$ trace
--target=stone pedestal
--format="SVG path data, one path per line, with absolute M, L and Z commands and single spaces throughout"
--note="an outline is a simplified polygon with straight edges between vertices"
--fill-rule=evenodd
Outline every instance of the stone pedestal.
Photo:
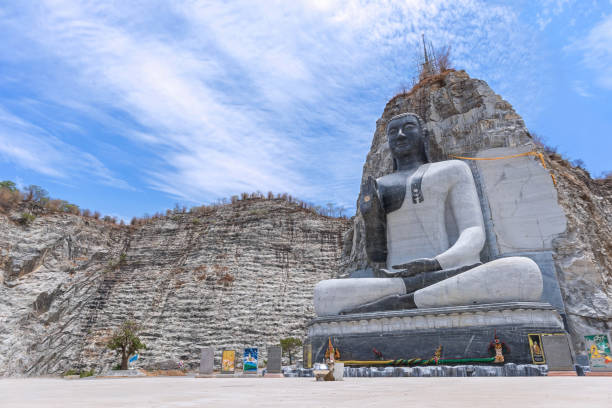
M 542 343 L 544 354 L 549 371 L 549 373 L 566 371 L 575 373 L 575 367 L 569 342 L 568 336 L 564 335 L 542 335 Z
M 282 354 L 282 350 L 280 346 L 268 346 L 267 353 L 266 377 L 282 377 L 282 366 L 281 362 Z
M 340 353 L 340 361 L 355 360 L 376 360 L 377 356 L 373 353 L 374 348 L 382 354 L 384 360 L 418 358 L 427 359 L 432 358 L 437 347 L 441 345 L 443 349 L 441 359 L 478 358 L 489 357 L 488 347 L 495 334 L 511 349 L 505 356 L 506 363 L 527 364 L 532 363 L 527 334 L 532 333 L 564 333 L 562 320 L 558 312 L 549 303 L 523 302 L 510 302 L 494 304 L 395 311 L 321 317 L 312 320 L 308 326 L 308 341 L 312 346 L 313 362 L 323 362 L 329 338 Z
M 201 349 L 201 357 L 199 369 L 199 375 L 204 376 L 212 376 L 214 369 L 214 348 L 210 347 L 205 347 Z
M 344 364 L 340 362 L 336 362 L 335 364 L 334 362 L 334 373 L 333 373 L 335 382 L 336 381 L 343 381 L 344 375 Z

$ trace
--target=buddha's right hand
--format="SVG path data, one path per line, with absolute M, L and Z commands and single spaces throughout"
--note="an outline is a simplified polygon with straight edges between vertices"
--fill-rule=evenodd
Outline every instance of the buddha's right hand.
M 368 213 L 372 208 L 373 205 L 378 202 L 378 190 L 376 180 L 370 176 L 362 187 L 362 194 L 359 205 L 359 209 L 362 214 Z

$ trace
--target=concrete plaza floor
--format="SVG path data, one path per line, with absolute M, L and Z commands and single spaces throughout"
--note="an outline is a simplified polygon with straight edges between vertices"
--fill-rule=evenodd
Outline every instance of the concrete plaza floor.
M 177 377 L 145 377 L 147 378 L 87 379 L 70 380 L 46 378 L 24 379 L 0 379 L 0 408 L 23 407 L 216 407 L 354 407 L 468 407 L 472 408 L 487 407 L 555 408 L 566 407 L 612 407 L 612 377 L 511 377 L 437 378 L 348 378 L 341 382 L 316 382 L 310 378 L 199 378 Z

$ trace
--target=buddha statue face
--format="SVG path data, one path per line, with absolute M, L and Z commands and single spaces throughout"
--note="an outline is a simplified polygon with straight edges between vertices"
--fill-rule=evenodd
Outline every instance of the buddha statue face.
M 424 136 L 418 119 L 415 115 L 409 114 L 405 114 L 394 117 L 389 123 L 387 127 L 387 134 L 389 146 L 392 156 L 395 160 L 402 161 L 402 159 L 408 159 L 416 155 L 420 156 L 425 151 L 424 146 Z

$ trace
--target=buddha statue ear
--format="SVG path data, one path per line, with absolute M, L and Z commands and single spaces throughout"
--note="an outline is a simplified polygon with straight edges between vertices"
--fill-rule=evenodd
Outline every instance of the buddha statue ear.
M 392 158 L 392 172 L 394 172 L 398 170 L 398 166 L 397 162 L 395 158 Z

